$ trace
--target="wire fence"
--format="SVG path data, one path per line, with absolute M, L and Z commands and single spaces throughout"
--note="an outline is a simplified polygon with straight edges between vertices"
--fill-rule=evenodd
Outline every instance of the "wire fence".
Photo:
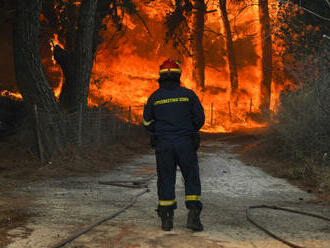
M 82 147 L 99 146 L 112 143 L 116 140 L 138 135 L 141 131 L 142 116 L 143 110 L 143 106 L 130 106 L 127 108 L 113 106 L 109 109 L 104 107 L 97 107 L 83 111 L 82 106 L 79 111 L 61 113 L 60 119 L 61 125 L 64 129 L 61 133 L 62 139 L 66 145 Z M 57 155 L 51 153 L 56 153 L 59 144 L 54 136 L 59 134 L 54 134 L 54 124 L 59 121 L 57 115 L 41 112 L 35 105 L 34 110 L 39 153 L 42 161 L 48 156 Z
M 106 144 L 110 144 L 119 139 L 132 138 L 143 133 L 141 125 L 143 121 L 143 113 L 144 105 L 121 107 L 112 105 L 107 107 L 103 106 L 97 107 L 83 111 L 82 107 L 77 111 L 69 111 L 61 113 L 60 120 L 58 120 L 58 115 L 42 112 L 35 106 L 35 111 L 36 129 L 40 159 L 43 160 L 47 157 L 51 157 L 55 155 L 56 151 L 61 150 L 61 144 L 59 140 L 63 140 L 65 145 L 69 145 L 83 147 L 100 146 Z M 209 129 L 220 127 L 225 127 L 231 123 L 245 123 L 249 122 L 248 115 L 252 113 L 254 105 L 252 99 L 243 104 L 242 101 L 238 106 L 232 105 L 228 100 L 228 104 L 216 105 L 212 103 L 208 106 L 204 106 L 206 119 L 204 128 Z M 54 130 L 58 122 L 62 123 L 56 127 L 61 126 L 63 130 L 60 134 Z M 241 116 L 237 115 L 243 109 L 245 114 Z M 56 137 L 61 137 L 57 141 Z

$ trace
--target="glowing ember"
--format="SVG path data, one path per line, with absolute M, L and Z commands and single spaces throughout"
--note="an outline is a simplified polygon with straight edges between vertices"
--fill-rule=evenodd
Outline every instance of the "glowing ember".
M 11 92 L 7 90 L 2 90 L 4 91 L 0 91 L 0 96 L 10 97 L 21 100 L 22 99 L 22 95 L 19 93 L 17 93 Z
M 54 49 L 56 45 L 57 45 L 63 49 L 64 49 L 64 45 L 59 41 L 58 34 L 54 34 L 54 38 L 50 40 L 50 44 L 49 42 L 51 48 L 52 56 L 53 67 L 48 69 L 50 70 L 58 72 L 62 73 L 61 74 L 60 80 L 58 85 L 57 88 L 54 89 L 54 93 L 57 99 L 58 98 L 59 98 L 64 80 L 63 74 L 61 68 L 57 63 L 54 57 Z
M 54 57 L 54 49 L 56 45 L 60 46 L 63 50 L 64 48 L 64 47 L 60 42 L 58 38 L 58 34 L 54 34 L 54 38 L 50 40 L 50 44 L 49 42 L 51 48 L 52 56 L 52 61 L 55 66 L 57 63 Z

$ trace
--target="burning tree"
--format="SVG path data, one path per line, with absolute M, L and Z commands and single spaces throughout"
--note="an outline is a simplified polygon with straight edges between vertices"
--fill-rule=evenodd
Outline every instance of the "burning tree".
M 98 31 L 96 27 L 96 12 L 98 1 L 92 0 L 86 0 L 81 3 L 79 11 L 79 17 L 77 23 L 77 29 L 73 28 L 72 33 L 68 34 L 68 40 L 73 40 L 74 44 L 70 44 L 67 52 L 66 57 L 60 59 L 59 56 L 57 56 L 65 74 L 66 81 L 63 85 L 60 97 L 60 103 L 64 108 L 72 110 L 78 110 L 80 106 L 87 109 L 87 100 L 89 88 L 90 78 L 96 47 L 96 38 Z M 60 49 L 58 46 L 55 51 Z
M 122 31 L 123 27 L 122 21 L 123 21 L 125 14 L 134 15 L 138 16 L 142 21 L 145 24 L 137 11 L 136 6 L 131 0 L 106 0 L 90 1 L 84 0 L 79 4 L 73 0 L 44 0 L 45 6 L 43 13 L 47 20 L 55 29 L 46 30 L 52 35 L 56 34 L 63 46 L 57 44 L 54 48 L 54 58 L 60 65 L 62 69 L 64 77 L 64 81 L 59 99 L 61 107 L 71 111 L 75 111 L 81 107 L 86 108 L 89 89 L 90 78 L 97 49 L 103 40 L 99 33 L 106 30 L 107 26 L 103 21 L 111 21 L 118 31 Z
M 16 15 L 14 23 L 14 58 L 17 83 L 24 100 L 25 105 L 31 117 L 35 115 L 34 111 L 36 107 L 45 113 L 49 113 L 51 118 L 51 127 L 44 125 L 42 129 L 44 131 L 39 138 L 44 142 L 45 155 L 47 159 L 55 149 L 59 151 L 65 146 L 64 133 L 64 128 L 61 121 L 59 109 L 53 91 L 49 86 L 43 70 L 40 57 L 39 38 L 41 4 L 41 0 L 22 0 L 20 1 L 16 1 Z M 37 121 L 36 117 L 33 121 Z
M 132 12 L 136 11 L 135 6 L 131 1 L 123 1 L 101 0 L 96 1 L 90 0 L 82 1 L 80 6 L 77 6 L 76 1 L 71 0 L 67 1 L 45 0 L 46 4 L 44 15 L 56 28 L 55 32 L 64 43 L 65 49 L 57 45 L 54 49 L 54 56 L 56 60 L 61 66 L 64 75 L 65 81 L 62 88 L 59 100 L 62 107 L 68 110 L 78 110 L 81 106 L 86 109 L 89 89 L 90 78 L 96 51 L 98 46 L 103 41 L 99 35 L 99 31 L 107 27 L 102 23 L 104 18 L 109 15 L 120 30 L 121 26 L 122 16 L 124 12 L 119 13 L 119 8 L 128 10 Z
M 237 67 L 234 48 L 233 45 L 232 33 L 227 11 L 227 1 L 225 0 L 219 0 L 219 4 L 222 16 L 222 19 L 224 26 L 226 34 L 226 39 L 227 53 L 229 68 L 230 73 L 231 91 L 231 97 L 234 97 L 236 92 L 237 91 L 239 82 L 238 81 L 238 76 Z
M 266 1 L 253 0 L 249 1 L 231 0 L 206 1 L 196 0 L 156 1 L 133 2 L 125 0 L 100 0 L 96 2 L 67 0 L 43 0 L 42 16 L 42 36 L 47 46 L 47 55 L 42 52 L 43 60 L 50 62 L 49 41 L 55 34 L 58 39 L 54 46 L 55 59 L 61 66 L 65 80 L 59 100 L 61 107 L 68 110 L 77 110 L 80 106 L 87 107 L 87 99 L 93 104 L 101 104 L 112 97 L 114 103 L 126 108 L 143 104 L 144 100 L 158 85 L 154 83 L 158 79 L 157 68 L 161 60 L 171 57 L 181 60 L 183 68 L 182 82 L 185 87 L 198 88 L 197 93 L 202 96 L 210 125 L 204 129 L 215 131 L 226 131 L 245 126 L 261 126 L 266 124 L 261 121 L 260 109 L 273 109 L 282 89 L 293 80 L 282 71 L 273 75 L 273 67 L 277 69 L 288 63 L 281 58 L 273 56 L 273 52 L 278 50 L 278 38 L 274 34 L 281 21 L 281 1 L 270 0 Z M 150 25 L 148 30 L 152 36 L 145 32 L 146 22 Z M 91 76 L 98 84 L 88 84 Z M 286 52 L 295 47 L 290 45 L 290 49 L 281 49 Z M 282 43 L 289 44 L 286 36 Z M 83 14 L 87 18 L 80 18 Z M 51 75 L 51 68 L 47 71 Z M 60 92 L 59 87 L 56 92 Z
M 204 30 L 206 10 L 206 5 L 204 0 L 192 0 L 192 19 L 191 36 L 190 41 L 191 39 L 192 62 L 193 66 L 193 78 L 195 81 L 198 89 L 205 90 L 205 64 L 204 49 L 203 42 Z
M 269 11 L 268 4 L 268 0 L 259 0 L 259 17 L 261 30 L 262 50 L 262 76 L 260 89 L 261 89 L 260 99 L 261 104 L 259 108 L 269 110 L 270 104 L 271 95 L 272 71 L 272 36 L 271 31 Z
M 40 132 L 37 136 L 39 140 L 39 144 L 43 143 L 43 154 L 47 160 L 51 155 L 61 151 L 66 146 L 66 142 L 64 138 L 66 134 L 59 107 L 53 91 L 50 87 L 43 70 L 41 62 L 39 33 L 40 35 L 40 15 L 42 20 L 46 19 L 50 26 L 60 28 L 56 31 L 65 31 L 61 34 L 66 38 L 67 51 L 59 46 L 55 46 L 55 55 L 63 70 L 66 80 L 61 92 L 60 103 L 65 109 L 76 110 L 81 106 L 86 110 L 91 72 L 95 54 L 97 47 L 101 40 L 98 34 L 100 29 L 104 27 L 102 24 L 103 18 L 108 15 L 112 17 L 115 24 L 119 26 L 122 19 L 119 16 L 117 8 L 127 9 L 131 13 L 136 14 L 134 6 L 131 1 L 84 0 L 77 4 L 77 1 L 38 0 L 28 1 L 15 1 L 16 13 L 14 25 L 14 51 L 16 75 L 17 82 L 25 104 L 31 117 L 34 116 L 34 120 L 40 127 Z M 40 120 L 36 114 L 36 109 L 45 114 L 51 119 L 44 123 Z M 42 13 L 42 1 L 45 7 Z M 59 10 L 60 17 L 57 15 L 56 10 Z M 125 13 L 121 10 L 121 14 Z
M 192 77 L 196 84 L 196 88 L 203 91 L 205 88 L 205 61 L 203 41 L 206 10 L 206 5 L 204 0 L 195 0 L 191 1 L 187 0 L 176 0 L 174 10 L 169 12 L 166 17 L 166 22 L 168 30 L 167 35 L 167 39 L 173 39 L 175 48 L 179 45 L 183 46 L 186 54 L 188 54 L 192 61 Z

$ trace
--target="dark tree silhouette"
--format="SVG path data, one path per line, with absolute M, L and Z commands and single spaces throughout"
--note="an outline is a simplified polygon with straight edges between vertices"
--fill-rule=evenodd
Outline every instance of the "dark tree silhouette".
M 270 20 L 268 4 L 268 0 L 259 0 L 259 15 L 261 30 L 262 52 L 262 78 L 260 87 L 261 91 L 260 98 L 261 96 L 261 102 L 260 109 L 269 109 L 270 105 L 271 94 L 272 72 L 272 41 L 270 24 Z
M 227 54 L 229 66 L 230 75 L 231 91 L 231 96 L 233 97 L 237 91 L 239 82 L 238 81 L 238 76 L 237 67 L 234 48 L 233 46 L 232 33 L 230 23 L 228 18 L 227 9 L 227 1 L 225 0 L 219 0 L 219 4 L 222 16 L 222 19 L 224 26 L 226 34 L 226 38 Z
M 122 22 L 125 14 L 136 15 L 143 23 L 146 26 L 142 18 L 139 14 L 134 3 L 130 0 L 82 0 L 79 8 L 73 0 L 64 1 L 60 0 L 56 2 L 61 4 L 56 7 L 55 0 L 44 0 L 47 6 L 43 12 L 47 19 L 55 28 L 54 32 L 59 34 L 60 40 L 65 44 L 65 50 L 57 45 L 54 50 L 54 57 L 61 67 L 65 78 L 60 97 L 60 104 L 63 109 L 75 111 L 81 107 L 86 108 L 89 88 L 89 84 L 92 67 L 98 45 L 103 42 L 98 32 L 107 27 L 102 23 L 106 15 L 110 17 L 113 23 L 119 31 L 122 29 Z
M 193 79 L 195 80 L 197 88 L 203 90 L 205 87 L 205 62 L 203 42 L 204 30 L 205 21 L 206 7 L 204 0 L 192 0 L 193 7 L 192 14 L 192 20 L 191 41 L 191 45 L 193 64 Z
M 81 4 L 79 11 L 78 29 L 75 35 L 70 35 L 69 38 L 75 37 L 75 41 L 68 54 L 62 58 L 65 63 L 61 63 L 66 80 L 65 85 L 64 83 L 60 97 L 60 103 L 64 108 L 72 110 L 77 110 L 81 107 L 86 108 L 89 88 L 90 77 L 95 53 L 94 44 L 93 45 L 96 26 L 96 18 L 97 0 L 84 0 Z
M 56 100 L 53 91 L 49 85 L 46 78 L 41 64 L 39 42 L 40 17 L 41 7 L 41 0 L 16 0 L 16 13 L 13 32 L 14 42 L 14 59 L 17 83 L 24 100 L 25 105 L 30 117 L 35 117 L 34 110 L 36 106 L 41 112 L 49 114 L 50 119 L 47 124 L 40 123 L 40 129 L 41 133 L 40 138 L 43 145 L 45 159 L 49 158 L 52 152 L 54 155 L 55 149 L 59 151 L 65 146 L 64 137 L 64 130 Z

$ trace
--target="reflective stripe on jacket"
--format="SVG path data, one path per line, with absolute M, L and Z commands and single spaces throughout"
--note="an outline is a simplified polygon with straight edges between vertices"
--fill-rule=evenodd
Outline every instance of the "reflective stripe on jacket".
M 155 134 L 159 138 L 165 140 L 172 140 L 184 136 L 189 136 L 196 132 L 204 125 L 205 119 L 204 110 L 196 94 L 191 90 L 180 86 L 172 88 L 160 88 L 157 90 L 150 96 L 144 109 L 143 119 L 143 123 L 147 130 Z

